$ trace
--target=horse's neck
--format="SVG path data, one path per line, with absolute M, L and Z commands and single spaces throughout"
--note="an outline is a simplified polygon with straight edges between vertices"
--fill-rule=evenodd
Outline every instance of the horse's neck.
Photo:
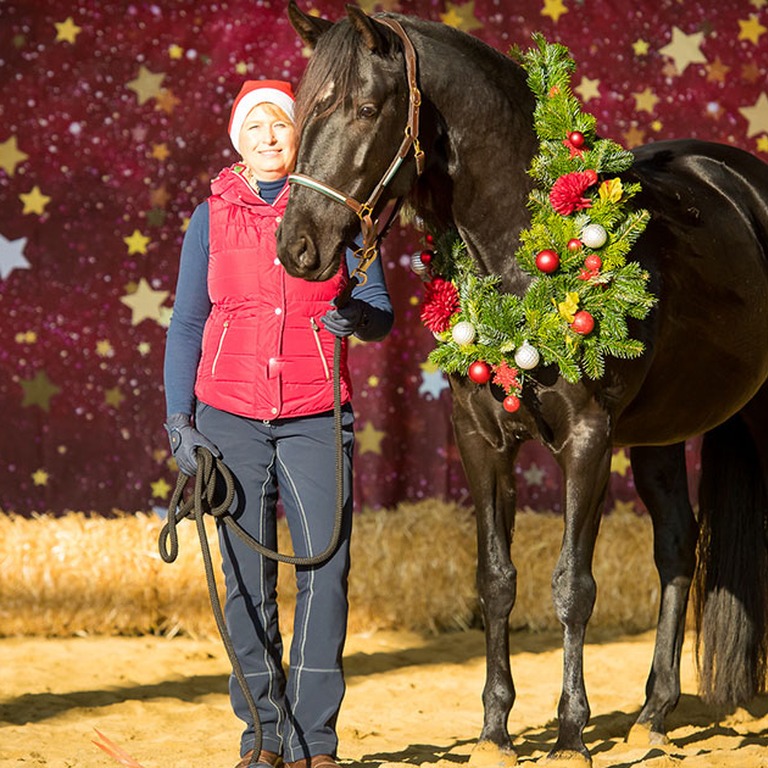
M 441 27 L 414 38 L 419 50 L 420 81 L 424 96 L 438 111 L 447 135 L 444 164 L 451 183 L 450 211 L 453 221 L 472 254 L 485 271 L 502 274 L 508 290 L 515 290 L 527 283 L 512 257 L 518 246 L 520 231 L 528 225 L 530 217 L 526 204 L 532 183 L 527 171 L 538 144 L 533 127 L 534 98 L 527 85 L 524 71 L 509 58 L 471 37 Z M 442 191 L 432 189 L 432 198 Z

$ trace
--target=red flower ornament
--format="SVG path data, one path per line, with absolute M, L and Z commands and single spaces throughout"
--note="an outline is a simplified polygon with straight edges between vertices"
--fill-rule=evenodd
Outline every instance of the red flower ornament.
M 425 293 L 420 316 L 423 324 L 433 333 L 440 333 L 446 331 L 450 326 L 450 318 L 460 309 L 459 294 L 453 283 L 437 276 L 426 285 Z
M 592 203 L 590 199 L 583 196 L 586 190 L 597 182 L 597 173 L 592 169 L 585 171 L 579 171 L 566 174 L 557 179 L 553 185 L 549 196 L 550 202 L 554 210 L 563 217 L 569 215 L 575 211 L 591 207 Z

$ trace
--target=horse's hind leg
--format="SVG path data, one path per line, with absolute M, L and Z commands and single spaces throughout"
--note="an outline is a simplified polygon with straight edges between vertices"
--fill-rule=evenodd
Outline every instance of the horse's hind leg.
M 684 443 L 661 447 L 634 447 L 631 451 L 631 461 L 636 488 L 651 516 L 654 532 L 654 557 L 661 584 L 661 597 L 653 662 L 646 686 L 646 700 L 627 740 L 636 743 L 667 743 L 665 717 L 676 707 L 680 694 L 680 659 L 684 636 L 687 603 L 695 567 L 697 526 L 688 494 Z

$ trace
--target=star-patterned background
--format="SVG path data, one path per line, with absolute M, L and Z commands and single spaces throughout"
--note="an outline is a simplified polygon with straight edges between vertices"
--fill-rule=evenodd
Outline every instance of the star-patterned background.
M 21 513 L 163 509 L 176 479 L 163 428 L 162 360 L 184 228 L 195 205 L 206 197 L 210 178 L 235 159 L 225 131 L 231 102 L 243 79 L 263 77 L 298 80 L 308 60 L 279 0 L 180 0 L 152 4 L 95 0 L 0 0 L 0 410 L 0 511 Z M 737 145 L 768 161 L 768 0 L 399 0 L 357 0 L 366 11 L 393 10 L 453 25 L 506 52 L 513 44 L 528 46 L 534 30 L 570 47 L 576 61 L 575 91 L 598 120 L 599 131 L 629 147 L 660 139 L 691 136 Z M 385 343 L 353 346 L 351 360 L 357 418 L 356 503 L 378 509 L 433 496 L 469 504 L 468 493 L 450 427 L 450 398 L 445 378 L 425 362 L 433 338 L 418 321 L 422 282 L 409 270 L 410 255 L 422 247 L 413 230 L 394 228 L 382 252 L 398 319 Z M 541 510 L 560 510 L 560 471 L 544 448 L 527 444 L 517 467 L 520 503 Z M 609 504 L 643 509 L 635 495 L 626 451 L 616 450 L 613 457 Z M 303 9 L 334 19 L 344 12 L 342 1 L 305 0 Z M 689 464 L 695 479 L 698 447 L 689 445 Z

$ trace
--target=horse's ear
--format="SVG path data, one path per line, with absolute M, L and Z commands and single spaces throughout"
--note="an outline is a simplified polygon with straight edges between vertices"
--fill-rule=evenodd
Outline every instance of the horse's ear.
M 389 48 L 389 37 L 387 33 L 387 28 L 379 24 L 362 10 L 359 6 L 348 4 L 346 8 L 348 16 L 354 28 L 360 33 L 367 48 L 373 53 L 382 53 Z
M 310 16 L 299 9 L 295 0 L 290 0 L 288 8 L 288 14 L 289 20 L 294 29 L 300 37 L 309 47 L 314 48 L 320 36 L 332 26 L 334 22 L 318 17 Z

